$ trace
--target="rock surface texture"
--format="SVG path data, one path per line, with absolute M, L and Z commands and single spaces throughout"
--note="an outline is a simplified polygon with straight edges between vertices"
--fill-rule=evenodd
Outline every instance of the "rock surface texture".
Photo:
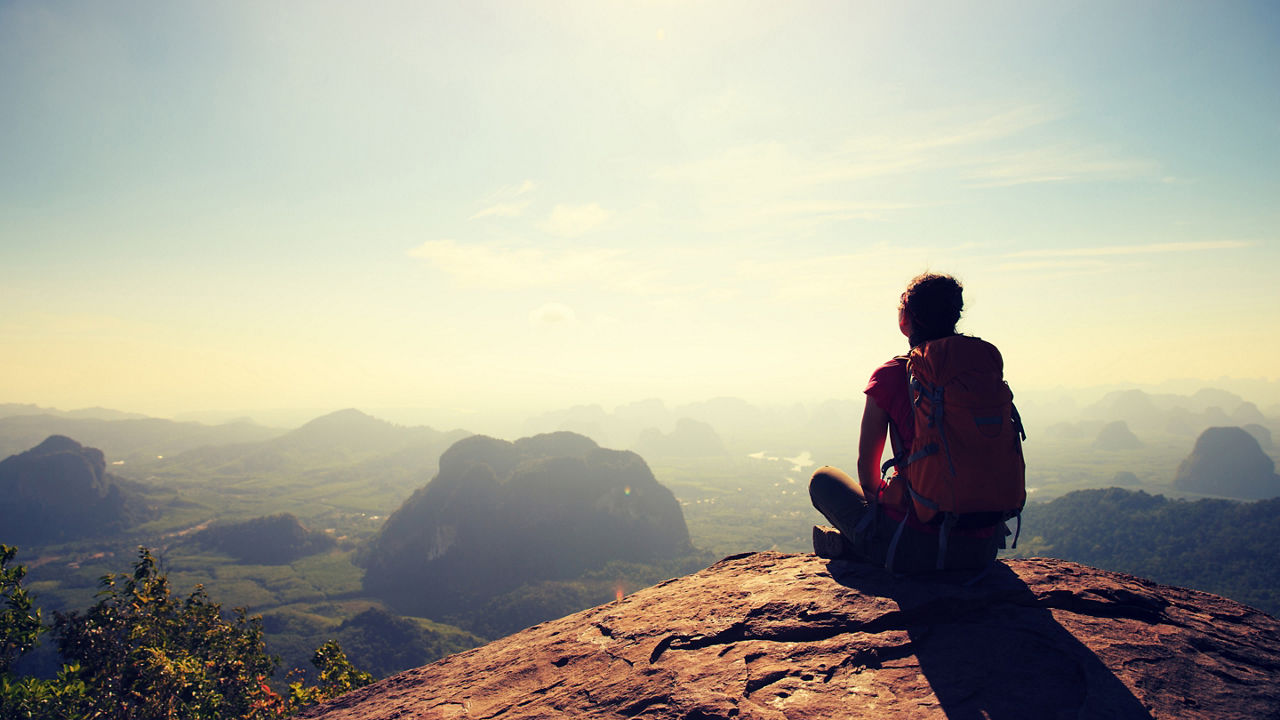
M 869 717 L 874 718 L 1280 718 L 1280 620 L 1233 601 L 1058 560 L 1032 559 L 1003 561 L 970 587 L 950 579 L 899 579 L 870 566 L 801 555 L 756 553 L 730 557 L 699 573 L 662 583 L 615 602 L 533 627 L 487 645 L 393 676 L 313 709 L 305 716 L 330 720 L 401 718 L 752 718 L 756 719 Z

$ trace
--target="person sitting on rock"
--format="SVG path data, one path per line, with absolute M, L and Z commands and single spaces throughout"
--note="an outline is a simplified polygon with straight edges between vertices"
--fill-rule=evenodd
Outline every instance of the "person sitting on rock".
M 963 306 L 961 283 L 949 275 L 926 273 L 914 278 L 900 298 L 898 325 L 912 347 L 912 355 L 895 357 L 874 370 L 864 391 L 867 396 L 860 429 L 856 480 L 835 467 L 825 466 L 814 472 L 809 487 L 812 503 L 834 527 L 814 526 L 813 534 L 814 552 L 822 557 L 858 559 L 885 566 L 896 572 L 914 573 L 937 569 L 982 569 L 992 562 L 1008 531 L 1001 521 L 1016 513 L 1025 501 L 1025 484 L 1022 475 L 1007 482 L 1013 512 L 989 514 L 978 523 L 955 521 L 975 514 L 946 513 L 909 488 L 920 484 L 921 472 L 937 473 L 929 462 L 944 463 L 968 461 L 958 437 L 942 452 L 935 447 L 913 452 L 920 391 L 914 375 L 925 365 L 926 344 L 942 341 L 931 346 L 934 357 L 945 354 L 952 364 L 965 353 L 939 353 L 938 348 L 978 348 L 992 367 L 985 371 L 1008 393 L 1001 374 L 1002 361 L 994 347 L 976 338 L 957 335 L 956 328 Z M 893 442 L 895 474 L 882 478 L 881 459 L 887 438 Z M 1021 433 L 1021 426 L 1009 392 L 1004 418 L 1013 429 L 997 431 Z M 910 484 L 899 481 L 907 464 L 932 451 L 936 457 L 913 467 Z M 1024 473 L 1020 445 L 1015 438 L 1016 457 L 1010 461 L 1011 473 Z M 1001 424 L 1001 417 L 975 419 L 977 424 Z M 912 380 L 908 379 L 908 359 L 913 363 Z M 947 407 L 956 415 L 964 408 Z M 947 446 L 945 439 L 934 446 Z

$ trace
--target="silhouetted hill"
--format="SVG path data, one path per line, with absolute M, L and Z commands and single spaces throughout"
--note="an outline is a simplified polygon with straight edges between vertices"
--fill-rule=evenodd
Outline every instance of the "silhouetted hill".
M 629 430 L 611 414 L 598 404 L 576 406 L 544 413 L 526 420 L 523 430 L 531 435 L 555 432 L 571 432 L 589 437 L 598 443 L 612 444 L 630 434 Z
M 380 677 L 417 666 L 478 645 L 481 641 L 475 636 L 448 626 L 440 626 L 413 619 L 398 616 L 376 606 L 342 622 L 335 635 L 354 666 Z
M 37 545 L 61 542 L 118 531 L 147 516 L 148 512 L 140 501 L 122 489 L 118 479 L 105 472 L 106 462 L 101 450 L 84 446 L 68 437 L 53 435 L 32 449 L 0 461 L 0 532 L 0 542 L 12 545 Z
M 260 442 L 198 448 L 167 459 L 171 464 L 194 470 L 233 475 L 256 475 L 384 461 L 387 455 L 396 455 L 396 467 L 405 472 L 415 474 L 435 467 L 435 461 L 449 444 L 469 434 L 464 431 L 441 432 L 425 426 L 403 427 L 373 417 L 354 409 L 345 409 L 317 418 L 296 429 L 274 438 Z
M 815 433 L 824 438 L 838 437 L 841 443 L 846 440 L 848 427 L 855 428 L 861 417 L 862 401 L 857 405 L 856 414 L 850 413 L 849 401 L 827 401 L 813 415 L 800 404 L 777 407 L 760 407 L 734 397 L 718 397 L 669 409 L 659 400 L 648 400 L 620 406 L 611 413 L 598 405 L 583 405 L 538 415 L 524 423 L 525 432 L 530 434 L 557 431 L 571 431 L 591 437 L 598 443 L 621 447 L 640 448 L 642 442 L 652 442 L 655 430 L 660 433 L 679 432 L 676 424 L 681 417 L 711 426 L 726 446 L 736 448 L 776 445 L 784 438 L 803 438 L 809 443 Z M 842 414 L 839 422 L 831 422 L 833 413 Z
M 777 423 L 763 409 L 737 397 L 718 397 L 711 399 L 682 406 L 677 409 L 681 417 L 687 417 L 706 423 L 715 428 L 727 442 L 737 442 L 749 444 L 764 440 L 773 440 L 777 432 Z
M 1236 425 L 1243 426 L 1250 424 L 1260 424 L 1266 422 L 1266 418 L 1254 403 L 1250 402 L 1242 402 L 1230 415 L 1232 423 Z
M 1252 720 L 1275 717 L 1280 701 L 1280 620 L 1231 600 L 1055 559 L 1002 561 L 976 584 L 925 578 L 903 579 L 870 565 L 767 552 L 732 556 L 704 570 L 397 675 L 302 712 L 302 717 L 329 720 L 386 720 L 416 718 L 727 720 L 938 718 L 1014 720 L 1052 718 L 1199 720 Z
M 327 445 L 336 443 L 351 446 L 384 446 L 395 441 L 390 439 L 395 433 L 397 427 L 391 423 L 371 416 L 353 408 L 347 408 L 314 419 L 286 435 L 285 439 L 297 444 Z
M 337 544 L 327 533 L 308 530 L 293 514 L 284 513 L 276 515 L 255 518 L 241 522 L 214 525 L 194 535 L 193 540 L 222 551 L 246 563 L 257 564 L 286 564 L 305 556 L 329 550 Z
M 15 416 L 46 415 L 64 418 L 106 420 L 137 419 L 147 419 L 146 415 L 121 411 L 107 408 L 95 407 L 66 411 L 38 406 L 33 404 L 7 403 L 0 403 L 0 418 Z
M 1275 448 L 1272 432 L 1268 428 L 1258 424 L 1249 423 L 1242 426 L 1242 429 L 1249 433 L 1258 441 L 1260 447 L 1265 450 Z
M 1197 411 L 1204 412 L 1216 407 L 1220 409 L 1234 408 L 1244 402 L 1242 398 L 1234 393 L 1216 388 L 1202 388 L 1194 393 L 1191 397 L 1191 409 Z
M 1205 430 L 1197 440 L 1193 451 L 1179 466 L 1173 487 L 1181 490 L 1203 494 L 1243 499 L 1259 499 L 1280 496 L 1280 478 L 1275 474 L 1275 462 L 1264 453 L 1255 437 L 1239 427 L 1214 427 Z
M 1208 427 L 1266 422 L 1265 417 L 1254 404 L 1233 393 L 1213 388 L 1204 388 L 1191 395 L 1152 393 L 1136 389 L 1110 392 L 1097 402 L 1082 411 L 1087 418 L 1104 421 L 1124 421 L 1133 432 L 1143 436 L 1155 433 L 1190 436 L 1196 435 Z
M 458 441 L 440 457 L 438 475 L 390 516 L 364 557 L 366 590 L 411 614 L 437 617 L 475 607 L 494 596 L 533 581 L 572 578 L 612 560 L 643 562 L 673 557 L 691 550 L 683 515 L 672 493 L 656 481 L 645 462 L 635 453 L 603 449 L 582 435 L 559 432 L 508 442 L 480 435 Z
M 1114 421 L 1102 427 L 1099 431 L 1092 445 L 1095 450 L 1118 451 L 1134 449 L 1142 447 L 1142 443 L 1130 430 L 1125 421 Z
M 1129 426 L 1147 428 L 1162 425 L 1165 419 L 1164 408 L 1159 408 L 1151 395 L 1141 390 L 1124 390 L 1109 393 L 1096 403 L 1086 408 L 1084 412 L 1087 417 L 1106 421 L 1125 420 Z
M 1136 474 L 1130 471 L 1117 471 L 1111 480 L 1111 484 L 1116 487 L 1136 487 L 1142 485 Z
M 635 446 L 636 451 L 644 456 L 653 457 L 698 457 L 723 456 L 727 452 L 723 442 L 711 425 L 688 418 L 682 418 L 677 421 L 675 430 L 670 433 L 663 433 L 654 427 L 642 432 Z

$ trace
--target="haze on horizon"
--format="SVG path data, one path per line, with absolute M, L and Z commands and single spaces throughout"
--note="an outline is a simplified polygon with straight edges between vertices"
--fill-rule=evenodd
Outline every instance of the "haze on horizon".
M 621 403 L 658 396 L 673 404 L 726 395 L 773 403 L 858 396 L 872 367 L 904 347 L 893 312 L 904 282 L 925 269 L 955 273 L 967 286 L 964 330 L 996 342 L 1006 357 L 1009 381 L 1021 390 L 1232 377 L 1280 381 L 1280 250 L 1280 6 L 1270 2 L 1055 3 L 595 2 L 524 3 L 3 3 L 0 17 L 0 402 L 109 407 L 164 416 L 195 410 L 418 407 L 471 412 Z

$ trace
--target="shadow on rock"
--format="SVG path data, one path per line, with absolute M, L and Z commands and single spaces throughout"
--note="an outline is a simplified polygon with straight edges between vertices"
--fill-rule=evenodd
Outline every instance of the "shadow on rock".
M 1085 624 L 1107 622 L 1119 617 L 1154 622 L 1160 617 L 1161 602 L 1155 598 L 1086 599 L 1067 592 L 1038 594 L 1002 562 L 970 585 L 974 573 L 943 573 L 922 577 L 895 577 L 880 567 L 834 560 L 827 567 L 835 581 L 860 593 L 892 599 L 899 607 L 895 617 L 884 619 L 907 632 L 915 661 L 948 719 L 955 720 L 1016 720 L 1063 717 L 1153 718 L 1147 708 L 1101 659 L 1054 616 L 1054 609 L 1073 613 Z

